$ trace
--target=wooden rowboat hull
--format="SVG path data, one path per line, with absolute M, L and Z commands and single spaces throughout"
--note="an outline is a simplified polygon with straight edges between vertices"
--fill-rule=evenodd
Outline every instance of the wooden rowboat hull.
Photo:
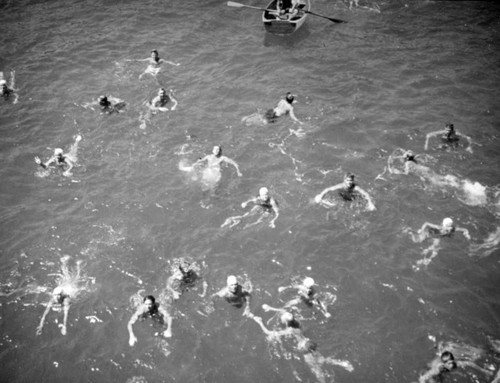
M 299 16 L 291 20 L 283 20 L 278 18 L 273 14 L 268 11 L 263 11 L 263 20 L 264 26 L 267 32 L 274 34 L 285 35 L 290 34 L 294 32 L 300 28 L 304 23 L 307 17 L 307 13 L 299 11 Z M 267 9 L 277 9 L 277 0 L 272 0 L 267 7 Z M 305 0 L 308 2 L 301 8 L 310 11 L 310 0 Z

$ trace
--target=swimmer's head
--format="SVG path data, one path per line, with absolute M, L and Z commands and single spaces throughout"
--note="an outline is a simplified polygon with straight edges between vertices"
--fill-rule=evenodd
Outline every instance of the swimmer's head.
M 164 88 L 160 88 L 158 92 L 158 95 L 162 96 L 167 94 L 166 90 Z
M 449 351 L 444 351 L 441 355 L 441 362 L 443 363 L 443 367 L 447 370 L 450 371 L 457 367 L 457 365 L 454 359 L 454 355 Z
M 303 285 L 308 288 L 309 288 L 313 287 L 315 283 L 314 279 L 310 277 L 306 277 L 303 282 Z
M 213 149 L 212 153 L 217 156 L 222 154 L 222 150 L 221 146 L 217 146 L 217 145 L 213 147 Z
M 350 186 L 354 184 L 354 178 L 355 178 L 354 174 L 350 173 L 346 173 L 344 177 L 344 183 L 346 186 Z
M 259 196 L 263 199 L 267 199 L 269 196 L 269 190 L 265 187 L 261 187 L 259 190 Z
M 445 127 L 447 130 L 451 132 L 452 131 L 454 131 L 454 124 L 452 123 L 447 123 Z
M 415 161 L 415 154 L 411 151 L 406 151 L 404 154 L 405 161 Z
M 61 156 L 63 153 L 63 149 L 59 148 L 55 148 L 57 149 L 54 149 L 54 155 L 57 156 Z
M 103 95 L 102 95 L 98 97 L 98 101 L 100 105 L 107 105 L 108 103 L 108 101 L 107 96 Z
M 62 295 L 63 291 L 62 287 L 61 286 L 57 286 L 53 291 L 53 294 L 54 296 L 58 296 Z
M 442 226 L 445 228 L 452 228 L 454 224 L 453 220 L 451 218 L 447 217 L 448 218 L 444 218 L 442 222 Z
M 283 312 L 281 315 L 280 319 L 283 325 L 288 325 L 294 321 L 294 318 L 292 313 L 288 312 Z
M 6 82 L 7 84 L 6 80 L 0 80 L 0 86 L 6 86 Z
M 232 275 L 231 275 L 227 277 L 227 286 L 233 286 L 238 284 L 236 276 Z
M 290 92 L 288 92 L 285 97 L 287 102 L 291 104 L 293 103 L 294 99 L 294 97 L 292 93 Z
M 155 57 L 159 55 L 158 51 L 156 49 L 152 49 L 154 50 L 151 50 L 151 56 Z
M 144 297 L 143 302 L 146 303 L 146 301 L 150 301 L 154 304 L 155 303 L 155 299 L 154 296 L 150 295 L 148 295 Z

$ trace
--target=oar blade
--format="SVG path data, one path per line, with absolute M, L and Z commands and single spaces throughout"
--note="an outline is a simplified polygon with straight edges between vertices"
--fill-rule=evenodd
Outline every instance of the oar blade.
M 237 3 L 232 1 L 228 1 L 227 4 L 227 6 L 234 7 L 239 7 L 237 8 L 244 7 L 244 5 L 240 3 Z

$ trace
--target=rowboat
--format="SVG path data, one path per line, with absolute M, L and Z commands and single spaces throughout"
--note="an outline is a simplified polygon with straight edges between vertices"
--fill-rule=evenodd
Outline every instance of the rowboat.
M 278 34 L 283 35 L 290 34 L 296 31 L 304 24 L 307 14 L 305 11 L 310 11 L 310 0 L 304 0 L 308 3 L 304 4 L 300 4 L 298 13 L 293 17 L 291 19 L 287 19 L 285 15 L 278 17 L 275 13 L 268 11 L 277 9 L 277 4 L 278 0 L 272 0 L 267 7 L 267 9 L 263 13 L 263 20 L 264 26 L 267 32 L 274 34 Z

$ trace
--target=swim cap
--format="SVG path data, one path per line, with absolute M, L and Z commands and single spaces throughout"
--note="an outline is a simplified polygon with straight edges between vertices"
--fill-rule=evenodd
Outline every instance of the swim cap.
M 237 284 L 237 278 L 233 275 L 231 275 L 227 277 L 227 285 L 232 285 Z
M 269 192 L 269 190 L 265 187 L 261 187 L 259 190 L 259 194 L 268 194 Z
M 6 84 L 6 80 L 0 80 L 0 86 Z
M 292 313 L 288 312 L 284 312 L 281 316 L 281 321 L 284 322 L 290 322 L 294 320 Z
M 443 219 L 442 225 L 446 227 L 454 226 L 453 225 L 453 220 L 451 218 L 447 217 L 448 218 Z
M 306 277 L 303 282 L 303 285 L 308 288 L 312 287 L 315 283 L 314 279 L 309 277 Z
M 55 148 L 57 149 L 54 149 L 54 154 L 57 155 L 63 154 L 63 149 L 59 148 Z
M 63 291 L 61 286 L 57 286 L 53 291 L 53 294 L 58 294 L 56 295 L 62 294 Z

